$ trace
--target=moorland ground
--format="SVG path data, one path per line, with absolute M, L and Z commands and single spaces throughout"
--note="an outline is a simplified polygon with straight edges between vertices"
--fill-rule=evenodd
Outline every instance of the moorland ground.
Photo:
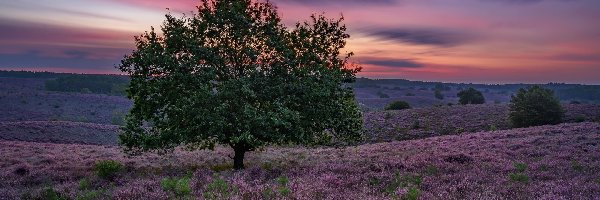
M 446 105 L 457 100 L 452 97 L 453 90 L 445 91 L 448 97 L 443 100 L 435 99 L 431 92 L 419 88 L 402 90 L 391 87 L 385 91 L 393 98 L 380 98 L 376 96 L 381 90 L 357 89 L 357 100 L 370 111 L 364 113 L 366 141 L 360 145 L 329 147 L 276 146 L 249 153 L 246 160 L 247 170 L 233 171 L 231 161 L 232 150 L 218 146 L 215 151 L 199 151 L 187 152 L 180 149 L 164 155 L 149 154 L 133 157 L 124 154 L 118 146 L 118 124 L 122 123 L 122 116 L 132 105 L 126 97 L 94 94 L 56 92 L 44 90 L 44 78 L 0 78 L 0 185 L 0 199 L 64 197 L 68 199 L 151 199 L 185 198 L 276 199 L 392 199 L 396 198 L 445 199 L 592 199 L 600 197 L 600 104 L 563 104 L 566 111 L 563 124 L 512 130 L 507 118 L 508 108 L 505 103 L 506 94 L 490 92 L 490 99 L 499 98 L 482 105 Z M 105 160 L 116 160 L 124 166 L 112 178 L 100 177 L 95 168 L 95 164 Z M 399 99 L 421 103 L 414 109 L 395 111 L 376 110 L 392 99 Z M 177 180 L 175 186 L 168 186 L 169 180 Z

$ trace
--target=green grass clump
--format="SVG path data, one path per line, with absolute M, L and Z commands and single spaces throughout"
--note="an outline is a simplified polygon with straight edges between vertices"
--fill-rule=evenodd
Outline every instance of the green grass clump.
M 47 187 L 43 189 L 39 196 L 41 198 L 39 199 L 50 200 L 67 200 L 67 197 L 60 193 L 53 189 L 55 188 L 52 187 Z
M 89 190 L 92 186 L 92 182 L 87 178 L 85 178 L 79 181 L 79 189 L 82 190 Z
M 182 196 L 186 196 L 191 194 L 192 190 L 190 185 L 191 179 L 187 177 L 183 177 L 185 178 L 164 178 L 161 182 L 161 187 L 166 191 L 170 191 L 174 193 L 178 196 L 180 197 Z
M 225 180 L 217 176 L 215 176 L 213 181 L 207 185 L 207 187 L 203 195 L 205 199 L 228 199 L 238 190 L 234 186 L 230 186 Z
M 517 171 L 517 172 L 521 173 L 525 172 L 525 171 L 528 167 L 529 166 L 525 163 L 515 163 L 513 164 L 514 166 Z
M 92 190 L 90 191 L 86 191 L 75 199 L 78 200 L 92 200 L 101 199 L 103 195 L 104 197 L 105 195 L 105 191 Z
M 391 182 L 384 188 L 384 192 L 390 195 L 395 193 L 398 188 L 418 187 L 422 184 L 423 178 L 419 175 L 402 175 L 398 172 L 397 172 Z
M 571 163 L 572 168 L 576 171 L 580 172 L 583 171 L 585 167 L 582 164 L 575 160 L 574 159 Z
M 420 197 L 421 193 L 421 191 L 417 188 L 411 187 L 406 194 L 405 193 L 402 197 L 403 200 L 416 200 Z
M 516 182 L 524 183 L 528 183 L 529 182 L 529 178 L 528 175 L 521 173 L 510 173 L 509 176 L 510 180 Z
M 114 178 L 120 172 L 124 169 L 124 167 L 120 162 L 113 160 L 105 160 L 101 161 L 98 161 L 95 166 L 95 170 L 98 177 L 109 180 Z

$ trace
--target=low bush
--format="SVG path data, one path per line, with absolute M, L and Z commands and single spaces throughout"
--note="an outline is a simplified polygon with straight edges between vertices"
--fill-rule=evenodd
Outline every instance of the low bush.
M 514 172 L 509 174 L 509 177 L 511 181 L 523 183 L 527 183 L 529 182 L 529 178 L 528 175 L 521 173 L 514 173 Z
M 234 186 L 230 186 L 225 180 L 215 175 L 215 176 L 212 182 L 208 184 L 204 193 L 203 192 L 203 197 L 206 199 L 228 199 L 238 190 Z
M 190 195 L 192 191 L 190 184 L 191 180 L 191 179 L 187 177 L 182 177 L 184 178 L 164 178 L 161 182 L 161 187 L 166 191 L 170 191 L 180 197 Z
M 535 86 L 525 89 L 520 89 L 516 94 L 511 97 L 510 106 L 509 104 L 510 110 L 509 117 L 514 127 L 527 127 L 561 123 L 564 112 L 562 106 L 552 90 L 543 88 L 539 86 Z
M 469 89 L 461 91 L 457 94 L 457 97 L 459 97 L 459 103 L 463 105 L 470 104 L 483 104 L 485 103 L 485 99 L 482 93 L 479 91 L 473 88 L 469 88 Z
M 411 108 L 409 104 L 407 102 L 403 101 L 396 101 L 392 102 L 385 107 L 385 110 L 398 110 L 409 109 Z
M 124 169 L 123 165 L 119 162 L 114 160 L 105 160 L 101 161 L 98 161 L 95 166 L 95 170 L 98 177 L 109 180 L 113 179 L 116 175 Z

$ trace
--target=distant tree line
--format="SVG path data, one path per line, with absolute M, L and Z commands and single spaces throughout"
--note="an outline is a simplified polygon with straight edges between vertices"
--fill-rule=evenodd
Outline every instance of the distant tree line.
M 0 77 L 15 78 L 57 78 L 71 75 L 75 75 L 73 74 L 62 73 L 46 72 L 42 72 L 22 71 L 6 71 L 0 70 Z
M 69 76 L 61 77 L 54 79 L 48 80 L 45 82 L 45 86 L 46 90 L 50 91 L 73 92 L 89 93 L 102 94 L 122 96 L 126 96 L 126 89 L 129 84 L 129 78 L 124 76 L 112 75 L 71 75 Z

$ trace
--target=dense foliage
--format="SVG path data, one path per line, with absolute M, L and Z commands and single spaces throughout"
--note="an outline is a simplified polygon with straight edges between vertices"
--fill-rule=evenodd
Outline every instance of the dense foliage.
M 244 153 L 269 144 L 313 144 L 327 138 L 346 141 L 360 139 L 362 124 L 361 114 L 352 90 L 345 86 L 355 80 L 355 74 L 361 69 L 348 62 L 352 52 L 340 57 L 340 49 L 344 48 L 348 35 L 341 19 L 329 20 L 322 16 L 312 16 L 310 21 L 299 23 L 290 30 L 281 21 L 275 7 L 269 2 L 253 2 L 249 0 L 202 0 L 196 13 L 189 18 L 176 18 L 168 14 L 161 28 L 163 36 L 153 30 L 136 37 L 136 51 L 125 57 L 118 69 L 131 75 L 131 83 L 128 92 L 134 104 L 120 138 L 122 144 L 129 152 L 167 150 L 182 145 L 192 149 L 211 149 L 216 144 L 226 144 L 234 149 L 234 168 L 243 168 Z M 149 122 L 153 127 L 144 127 Z
M 71 75 L 45 81 L 45 86 L 46 90 L 53 91 L 70 92 L 93 93 L 100 94 L 115 95 L 122 96 L 126 94 L 125 90 L 129 83 L 129 79 L 127 77 L 114 75 Z
M 483 104 L 485 103 L 485 99 L 482 93 L 479 91 L 473 88 L 469 88 L 466 90 L 460 91 L 457 95 L 459 98 L 459 103 L 464 105 L 469 104 Z
M 409 109 L 411 108 L 409 104 L 410 103 L 408 103 L 404 101 L 395 101 L 390 103 L 386 106 L 385 110 L 398 110 Z
M 516 94 L 511 97 L 510 110 L 509 117 L 514 127 L 523 127 L 536 126 L 550 124 L 556 124 L 561 123 L 564 113 L 560 102 L 552 90 L 543 88 L 539 86 L 533 86 L 526 89 L 520 89 Z

